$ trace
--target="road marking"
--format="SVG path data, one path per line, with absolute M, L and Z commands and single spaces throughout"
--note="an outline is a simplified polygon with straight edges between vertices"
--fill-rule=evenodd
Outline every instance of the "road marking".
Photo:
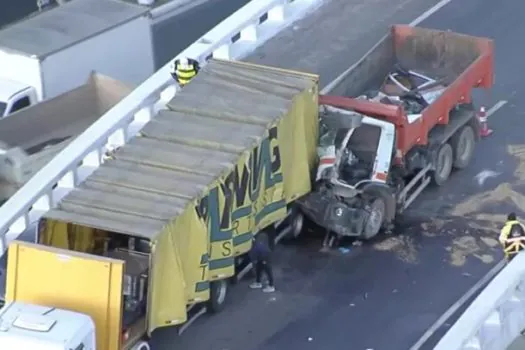
M 486 116 L 488 117 L 495 113 L 496 112 L 508 103 L 508 101 L 504 100 L 500 100 L 492 107 L 486 112 Z
M 419 350 L 438 329 L 445 324 L 448 319 L 462 306 L 477 292 L 483 288 L 500 270 L 502 270 L 506 263 L 504 259 L 497 264 L 485 275 L 475 284 L 458 300 L 436 320 L 436 321 L 409 350 Z
M 415 19 L 408 25 L 412 26 L 416 26 L 417 25 L 426 19 L 446 5 L 452 1 L 453 0 L 441 0 L 435 5 L 426 11 Z

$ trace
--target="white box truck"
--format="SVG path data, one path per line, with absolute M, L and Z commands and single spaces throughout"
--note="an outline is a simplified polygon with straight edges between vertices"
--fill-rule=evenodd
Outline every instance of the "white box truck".
M 52 98 L 85 84 L 92 71 L 102 74 L 132 85 L 137 85 L 153 74 L 155 67 L 149 9 L 117 0 L 75 0 L 54 9 L 46 11 L 0 30 L 0 117 L 4 117 L 24 108 L 46 99 Z

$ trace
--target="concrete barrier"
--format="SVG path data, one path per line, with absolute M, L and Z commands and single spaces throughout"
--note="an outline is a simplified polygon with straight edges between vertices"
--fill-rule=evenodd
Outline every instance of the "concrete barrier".
M 492 280 L 454 324 L 433 350 L 506 350 L 525 328 L 525 253 L 521 253 Z

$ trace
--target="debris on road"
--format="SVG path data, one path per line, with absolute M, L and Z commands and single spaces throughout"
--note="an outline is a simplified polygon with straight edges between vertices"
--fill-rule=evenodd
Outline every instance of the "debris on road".
M 523 183 L 525 180 L 525 145 L 519 144 L 521 145 L 511 145 L 507 146 L 507 153 L 508 153 L 513 156 L 517 159 L 518 163 L 517 167 L 514 173 L 514 176 Z
M 515 189 L 509 182 L 499 184 L 496 188 L 473 195 L 466 200 L 454 206 L 451 212 L 452 215 L 465 218 L 469 220 L 469 226 L 476 229 L 491 230 L 497 233 L 506 219 L 507 212 L 495 212 L 495 208 L 506 202 L 512 203 L 519 216 L 523 216 L 524 211 L 520 208 L 525 208 L 525 196 Z
M 493 263 L 495 260 L 494 255 L 488 254 L 487 247 L 483 247 L 478 244 L 483 242 L 480 238 L 479 243 L 476 237 L 470 236 L 461 236 L 461 237 L 454 239 L 451 246 L 447 247 L 446 250 L 450 252 L 450 263 L 455 266 L 462 266 L 465 264 L 468 257 L 472 256 L 478 259 L 482 262 L 488 264 Z
M 502 172 L 497 172 L 492 170 L 486 169 L 480 172 L 475 176 L 476 182 L 477 182 L 479 186 L 483 186 L 485 182 L 487 179 L 496 177 L 502 174 L 500 173 Z
M 385 251 L 389 251 L 394 252 L 399 259 L 405 262 L 410 263 L 417 263 L 417 249 L 413 237 L 406 235 L 398 235 L 400 236 L 390 237 L 377 243 L 373 246 L 376 250 Z

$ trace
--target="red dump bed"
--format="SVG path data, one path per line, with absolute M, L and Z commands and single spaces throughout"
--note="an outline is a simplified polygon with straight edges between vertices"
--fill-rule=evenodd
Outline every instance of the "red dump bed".
M 387 120 L 395 124 L 397 131 L 397 150 L 404 156 L 413 146 L 427 144 L 429 131 L 438 124 L 447 124 L 449 120 L 449 112 L 456 104 L 470 102 L 473 88 L 491 88 L 493 81 L 493 41 L 489 39 L 465 35 L 447 31 L 440 31 L 401 25 L 392 26 L 391 33 L 384 38 L 357 63 L 328 91 L 329 95 L 321 96 L 320 103 L 336 107 L 351 109 L 363 114 Z M 409 123 L 404 107 L 351 98 L 343 96 L 355 97 L 378 88 L 396 65 L 434 77 L 448 87 L 435 101 L 422 111 L 422 116 L 415 122 Z

